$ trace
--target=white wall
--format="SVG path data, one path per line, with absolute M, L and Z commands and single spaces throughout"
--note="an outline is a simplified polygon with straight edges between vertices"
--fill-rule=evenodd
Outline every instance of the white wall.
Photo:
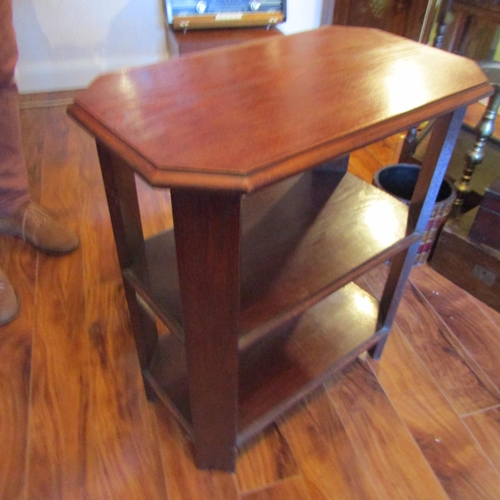
M 322 4 L 322 0 L 287 0 L 287 21 L 280 26 L 280 30 L 287 34 L 290 34 L 311 29 L 318 27 L 320 23 Z
M 97 2 L 93 0 L 14 0 L 14 20 L 20 55 L 17 70 L 17 80 L 21 92 L 36 92 L 84 87 L 99 73 L 126 66 L 148 64 L 166 57 L 165 35 L 160 0 L 104 0 Z
M 20 55 L 17 70 L 18 87 L 22 93 L 62 90 L 85 87 L 98 74 L 120 68 L 147 64 L 161 60 L 167 57 L 163 19 L 162 0 L 55 0 L 14 0 L 14 19 Z M 280 28 L 287 34 L 314 28 L 319 25 L 322 0 L 288 0 L 288 21 Z

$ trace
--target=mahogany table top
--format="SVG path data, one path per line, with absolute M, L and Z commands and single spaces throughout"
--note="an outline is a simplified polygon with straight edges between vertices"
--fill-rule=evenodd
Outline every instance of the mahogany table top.
M 77 95 L 68 112 L 101 142 L 121 156 L 152 185 L 249 192 L 304 170 L 318 163 L 341 155 L 430 118 L 474 102 L 491 94 L 492 89 L 474 61 L 374 29 L 332 26 L 294 35 L 279 37 L 177 57 L 146 67 L 121 71 L 99 77 L 88 88 Z

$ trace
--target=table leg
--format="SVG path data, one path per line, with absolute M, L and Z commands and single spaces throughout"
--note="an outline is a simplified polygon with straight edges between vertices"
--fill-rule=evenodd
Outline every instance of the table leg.
M 407 232 L 411 233 L 415 231 L 423 234 L 426 228 L 445 173 L 458 136 L 465 112 L 465 108 L 461 108 L 452 113 L 440 117 L 436 120 L 409 208 Z M 380 304 L 379 321 L 379 327 L 386 332 L 379 342 L 370 350 L 370 354 L 376 359 L 380 358 L 385 343 L 392 324 L 407 281 L 417 254 L 420 243 L 420 240 L 406 250 L 392 259 L 389 273 Z
M 232 472 L 235 466 L 236 452 L 238 377 L 238 340 L 240 233 L 240 196 L 205 192 L 173 189 L 171 193 L 180 288 L 183 310 L 183 318 L 191 411 L 195 445 L 195 458 L 198 468 L 216 468 Z
M 119 262 L 122 270 L 130 266 L 138 249 L 144 242 L 134 173 L 122 160 L 115 156 L 106 148 L 98 142 L 97 147 L 112 225 Z M 142 369 L 147 369 L 158 340 L 158 335 L 155 322 L 144 310 L 138 302 L 135 290 L 124 280 L 125 293 L 134 336 L 140 363 Z M 145 390 L 149 393 L 148 385 Z

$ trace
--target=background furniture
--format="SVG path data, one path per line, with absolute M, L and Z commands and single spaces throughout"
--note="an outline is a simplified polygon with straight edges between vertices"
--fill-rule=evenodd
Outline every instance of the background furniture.
M 437 44 L 446 50 L 468 56 L 476 60 L 488 59 L 497 26 L 500 22 L 500 2 L 496 0 L 448 0 L 442 3 L 442 12 L 439 23 L 438 32 L 444 32 L 442 45 Z M 453 13 L 453 20 L 444 30 L 442 24 L 446 24 L 446 12 Z
M 486 245 L 500 252 L 500 176 L 486 189 L 483 199 L 480 204 L 469 234 L 470 239 L 478 243 Z
M 379 358 L 387 336 L 461 124 L 465 106 L 493 92 L 475 63 L 386 33 L 346 27 L 333 27 L 197 55 L 102 77 L 77 96 L 69 111 L 96 139 L 132 324 L 147 387 L 172 409 L 194 440 L 197 466 L 234 470 L 236 446 L 241 446 L 331 375 L 367 349 Z M 410 207 L 343 171 L 333 159 L 434 116 L 438 116 Z M 174 229 L 148 240 L 143 239 L 134 180 L 134 171 L 153 186 L 171 188 Z M 380 302 L 352 282 L 361 274 L 391 258 L 390 272 Z M 158 338 L 154 322 L 140 306 L 143 301 L 169 327 L 169 333 Z M 425 93 L 409 91 L 417 76 L 428 83 Z M 433 77 L 438 70 L 442 76 L 437 82 Z
M 211 26 L 204 29 L 194 28 L 179 29 L 180 21 L 184 17 L 178 17 L 176 21 L 169 17 L 169 11 L 164 0 L 163 5 L 166 28 L 167 44 L 169 55 L 179 55 L 222 46 L 235 44 L 282 35 L 281 31 L 274 25 L 261 25 L 268 19 L 269 15 L 264 7 L 262 15 L 252 11 L 249 16 L 254 16 L 253 20 L 243 22 L 242 18 L 231 19 L 219 23 L 213 19 L 207 21 L 206 16 L 200 15 L 194 4 L 188 5 L 182 2 L 172 2 L 180 9 L 190 13 L 190 17 L 194 22 L 197 17 L 205 18 L 203 22 Z M 242 17 L 247 18 L 249 4 L 244 5 L 236 1 L 230 2 L 221 1 L 203 5 L 206 9 L 208 5 L 211 12 L 226 11 L 233 8 L 237 11 L 241 10 Z M 281 22 L 286 12 L 286 2 L 282 2 L 282 11 L 274 22 Z
M 485 110 L 472 133 L 464 131 L 448 168 L 448 175 L 455 180 L 458 194 L 453 213 L 454 219 L 448 222 L 440 236 L 429 265 L 441 274 L 493 308 L 500 311 L 500 243 L 497 235 L 500 231 L 500 220 L 498 216 L 498 181 L 494 181 L 500 173 L 500 152 L 497 144 L 487 143 L 495 131 L 495 122 L 500 104 L 500 63 L 489 62 L 480 64 L 496 91 L 489 99 Z
M 480 63 L 480 68 L 484 71 L 494 89 L 494 93 L 489 99 L 484 113 L 474 130 L 476 136 L 476 140 L 473 148 L 468 151 L 465 160 L 465 164 L 462 175 L 456 182 L 457 196 L 455 203 L 456 209 L 461 210 L 468 196 L 471 192 L 471 179 L 476 169 L 484 161 L 484 150 L 487 140 L 492 136 L 495 126 L 495 122 L 500 104 L 500 63 L 494 62 Z
M 425 42 L 429 40 L 433 22 L 436 15 L 436 10 L 439 4 L 438 0 L 323 0 L 321 25 L 345 25 L 377 28 L 415 40 Z
M 430 262 L 432 268 L 451 281 L 495 310 L 500 311 L 500 251 L 490 246 L 479 243 L 470 237 L 471 228 L 475 221 L 480 207 L 476 207 L 463 215 L 449 221 L 442 231 Z

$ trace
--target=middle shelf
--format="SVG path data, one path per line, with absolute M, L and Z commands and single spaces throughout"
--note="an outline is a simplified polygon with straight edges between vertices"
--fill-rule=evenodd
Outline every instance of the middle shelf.
M 343 176 L 336 173 L 311 170 L 244 197 L 242 201 L 241 261 L 240 270 L 240 348 L 246 348 L 271 331 L 299 316 L 309 308 L 374 266 L 388 259 L 418 240 L 422 236 L 416 233 L 406 234 L 408 208 L 400 201 L 348 173 Z M 170 230 L 147 240 L 130 268 L 124 271 L 124 276 L 172 332 L 182 338 L 183 334 L 182 308 L 178 281 L 174 231 Z

